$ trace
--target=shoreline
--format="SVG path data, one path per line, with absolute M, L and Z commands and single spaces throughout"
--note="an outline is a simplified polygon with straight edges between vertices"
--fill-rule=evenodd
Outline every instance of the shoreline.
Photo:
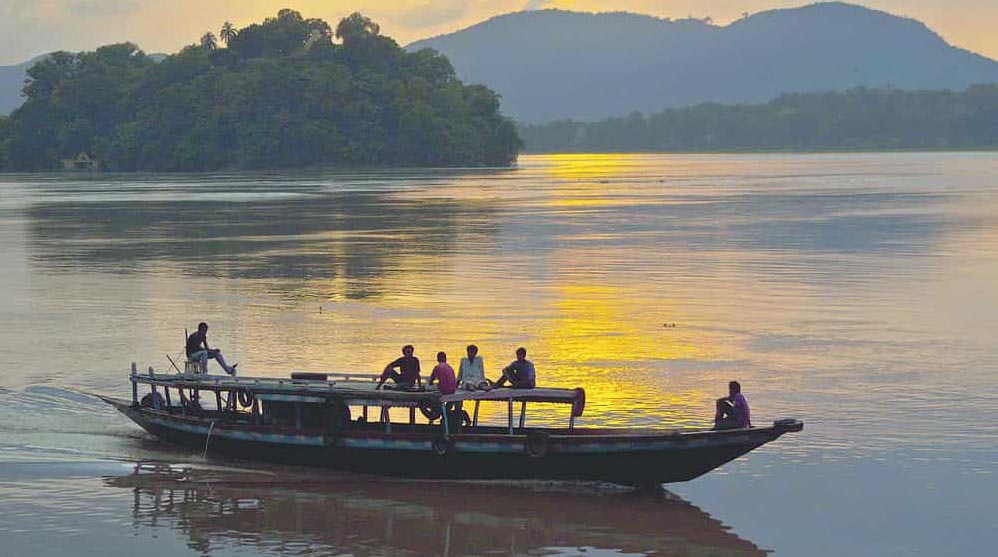
M 96 171 L 68 171 L 59 169 L 28 171 L 12 171 L 0 170 L 0 177 L 25 175 L 62 176 L 76 178 L 92 176 L 217 176 L 251 174 L 268 174 L 320 173 L 375 172 L 389 173 L 402 172 L 502 172 L 520 170 L 518 162 L 505 166 L 355 166 L 321 165 L 297 167 L 255 168 L 234 168 L 205 171 L 102 170 Z M 903 149 L 831 150 L 729 150 L 707 151 L 700 150 L 682 151 L 630 151 L 626 150 L 588 151 L 565 151 L 521 152 L 520 156 L 531 157 L 578 155 L 727 155 L 819 155 L 920 154 L 998 154 L 998 146 L 990 148 L 968 149 Z
M 525 151 L 520 154 L 529 156 L 548 155 L 589 154 L 612 155 L 696 155 L 749 154 L 785 154 L 789 155 L 810 154 L 890 154 L 923 153 L 927 154 L 940 153 L 998 153 L 998 146 L 966 149 L 961 148 L 945 149 L 903 149 L 881 149 L 877 148 L 863 149 L 821 149 L 813 150 L 791 149 L 701 150 L 679 150 L 663 151 L 641 150 L 590 150 L 568 151 Z

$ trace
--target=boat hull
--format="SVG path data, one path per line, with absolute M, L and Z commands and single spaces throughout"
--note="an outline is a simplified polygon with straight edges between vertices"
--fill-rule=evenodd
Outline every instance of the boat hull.
M 678 482 L 694 479 L 790 431 L 800 431 L 800 422 L 772 427 L 722 431 L 673 432 L 628 434 L 581 430 L 546 433 L 539 429 L 527 434 L 475 433 L 443 436 L 438 433 L 401 431 L 390 433 L 373 429 L 344 430 L 335 436 L 320 432 L 299 432 L 246 424 L 235 424 L 177 415 L 132 405 L 123 401 L 105 399 L 140 426 L 158 438 L 213 454 L 218 453 L 249 459 L 413 478 L 438 479 L 501 479 L 512 480 L 529 479 L 603 481 L 627 485 Z

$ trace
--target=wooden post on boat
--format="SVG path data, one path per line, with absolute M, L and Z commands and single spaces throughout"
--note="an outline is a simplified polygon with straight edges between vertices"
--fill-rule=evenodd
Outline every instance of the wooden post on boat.
M 132 362 L 131 367 L 131 374 L 130 378 L 132 389 L 132 393 L 133 405 L 138 405 L 138 394 L 137 371 L 137 366 L 136 362 Z
M 168 386 L 164 386 L 164 392 L 167 408 L 167 412 L 172 414 L 172 403 L 171 399 L 170 390 Z
M 449 426 L 449 422 L 447 408 L 447 403 L 441 403 L 441 414 L 442 422 L 444 430 L 445 438 L 450 436 Z
M 514 432 L 513 419 L 514 410 L 513 412 L 513 399 L 511 395 L 508 401 L 508 431 L 511 436 Z
M 220 389 L 215 389 L 216 399 L 216 409 L 220 417 L 223 411 L 221 395 Z
M 477 427 L 478 425 L 479 410 L 480 404 L 480 400 L 476 400 L 475 403 L 474 411 L 473 426 Z
M 525 414 L 526 406 L 527 402 L 522 400 L 521 405 L 519 420 L 519 430 L 523 430 L 525 426 Z
M 410 425 L 415 425 L 416 421 L 416 408 L 414 407 L 410 407 L 409 410 L 409 415 Z
M 152 402 L 153 409 L 160 410 L 159 399 L 157 395 L 157 390 L 155 384 L 151 384 Z M 154 370 L 152 366 L 148 366 L 148 375 L 151 379 L 154 377 Z

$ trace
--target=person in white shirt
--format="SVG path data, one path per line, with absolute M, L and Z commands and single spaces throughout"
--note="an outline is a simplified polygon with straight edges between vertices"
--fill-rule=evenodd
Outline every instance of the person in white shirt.
M 467 347 L 467 356 L 461 359 L 457 380 L 458 388 L 468 390 L 485 390 L 490 387 L 490 383 L 485 377 L 483 358 L 478 355 L 478 350 L 477 346 L 472 344 Z

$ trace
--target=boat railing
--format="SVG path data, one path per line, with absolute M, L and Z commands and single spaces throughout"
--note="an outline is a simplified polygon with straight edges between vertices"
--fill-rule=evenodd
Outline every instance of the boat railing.
M 581 388 L 570 389 L 558 388 L 541 388 L 525 389 L 503 388 L 484 391 L 459 391 L 451 395 L 445 395 L 440 398 L 441 408 L 444 414 L 444 422 L 445 430 L 449 435 L 449 427 L 447 417 L 448 408 L 465 401 L 474 402 L 474 413 L 472 419 L 472 425 L 477 427 L 480 407 L 480 403 L 484 401 L 505 402 L 507 406 L 507 426 L 509 435 L 514 433 L 514 404 L 520 402 L 518 426 L 521 431 L 525 426 L 527 402 L 542 403 L 567 404 L 572 406 L 569 421 L 569 430 L 574 429 L 576 418 L 582 415 L 585 407 L 585 390 Z
M 253 386 L 260 387 L 281 387 L 319 391 L 330 390 L 337 386 L 342 388 L 344 384 L 353 382 L 362 385 L 372 383 L 378 379 L 379 374 L 365 374 L 338 372 L 323 372 L 317 375 L 328 377 L 324 379 L 314 379 L 287 377 L 249 377 L 178 373 L 158 373 L 150 366 L 146 374 L 137 373 L 137 365 L 133 362 L 130 378 L 133 382 L 153 385 L 177 387 L 175 386 L 210 388 L 241 388 Z
M 183 409 L 184 396 L 183 389 L 206 390 L 217 393 L 228 391 L 233 395 L 238 392 L 249 391 L 265 400 L 304 403 L 334 398 L 349 406 L 362 406 L 366 420 L 368 406 L 382 407 L 381 420 L 386 422 L 386 429 L 390 432 L 390 418 L 386 411 L 393 407 L 409 408 L 413 423 L 416 409 L 423 409 L 428 405 L 439 406 L 445 436 L 451 434 L 448 413 L 456 410 L 465 402 L 474 402 L 473 426 L 478 426 L 480 402 L 506 402 L 509 434 L 514 434 L 514 404 L 519 402 L 519 429 L 524 430 L 527 403 L 550 403 L 571 405 L 568 429 L 574 429 L 576 418 L 582 415 L 585 405 L 585 391 L 581 389 L 547 388 L 523 389 L 503 388 L 486 391 L 459 391 L 450 395 L 442 395 L 437 391 L 378 390 L 373 383 L 380 377 L 376 374 L 339 373 L 334 372 L 310 375 L 324 376 L 324 379 L 263 377 L 216 376 L 204 374 L 158 373 L 150 366 L 146 374 L 138 373 L 137 364 L 133 362 L 130 376 L 133 404 L 139 405 L 138 384 L 151 386 L 153 408 L 159 410 L 156 387 L 163 387 L 167 402 L 170 406 L 169 388 L 179 390 Z M 253 397 L 254 415 L 257 411 L 255 397 Z

